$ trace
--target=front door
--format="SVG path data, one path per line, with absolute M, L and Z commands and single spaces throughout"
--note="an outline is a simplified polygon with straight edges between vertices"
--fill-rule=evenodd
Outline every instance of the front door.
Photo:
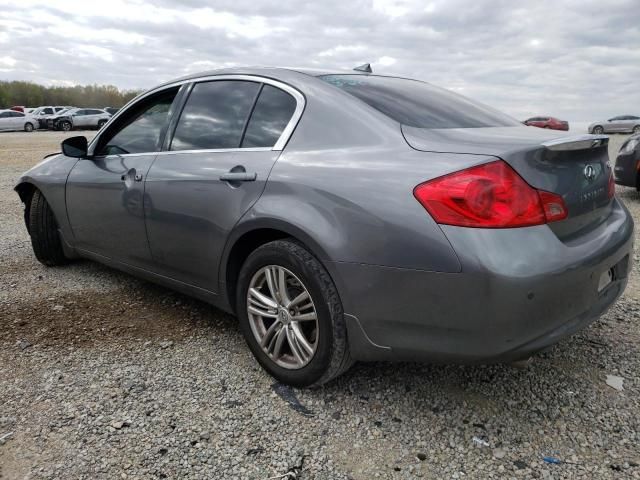
M 87 127 L 87 110 L 83 109 L 80 110 L 77 110 L 73 115 L 73 126 L 77 128 Z
M 0 112 L 0 130 L 9 130 L 13 129 L 13 123 L 14 119 L 9 111 L 4 111 L 6 112 Z
M 139 267 L 150 267 L 151 260 L 144 220 L 145 199 L 144 181 L 162 143 L 169 118 L 169 111 L 177 91 L 173 89 L 144 99 L 129 108 L 112 127 L 105 131 L 96 139 L 93 157 L 79 160 L 71 171 L 67 181 L 66 198 L 68 215 L 77 248 L 104 256 L 120 262 Z
M 293 117 L 297 104 L 296 98 L 276 86 L 257 81 L 222 79 L 195 84 L 187 100 L 167 151 L 160 152 L 148 175 L 145 188 L 147 198 L 146 221 L 151 251 L 160 273 L 183 282 L 214 292 L 218 291 L 219 262 L 229 234 L 235 225 L 260 196 L 270 171 L 281 151 L 274 146 Z

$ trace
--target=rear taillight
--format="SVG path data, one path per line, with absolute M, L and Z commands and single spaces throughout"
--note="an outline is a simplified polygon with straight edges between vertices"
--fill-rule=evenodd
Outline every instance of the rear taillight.
M 437 178 L 419 185 L 414 190 L 414 196 L 432 216 L 437 223 L 450 225 L 483 228 L 506 228 L 530 226 L 561 220 L 567 217 L 568 211 L 561 196 L 553 193 L 537 190 L 530 186 L 505 162 L 500 160 L 474 167 Z
M 609 169 L 608 190 L 608 198 L 613 198 L 615 194 L 615 181 L 613 173 L 613 169 Z

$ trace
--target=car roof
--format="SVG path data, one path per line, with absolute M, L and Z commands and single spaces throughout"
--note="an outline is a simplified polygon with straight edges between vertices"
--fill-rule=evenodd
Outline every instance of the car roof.
M 222 75 L 251 75 L 262 76 L 278 80 L 285 81 L 293 76 L 297 76 L 300 80 L 302 76 L 312 77 L 316 77 L 324 75 L 351 74 L 349 75 L 371 75 L 369 73 L 346 69 L 341 70 L 337 69 L 323 69 L 300 67 L 279 67 L 257 66 L 248 66 L 246 67 L 234 67 L 211 70 L 194 73 L 167 81 L 153 88 L 158 88 L 175 83 L 182 82 L 203 77 Z

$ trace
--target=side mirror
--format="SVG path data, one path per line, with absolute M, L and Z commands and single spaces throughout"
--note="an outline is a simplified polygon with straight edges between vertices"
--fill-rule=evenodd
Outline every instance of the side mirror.
M 88 142 L 86 137 L 82 136 L 76 136 L 65 139 L 61 144 L 63 154 L 69 157 L 78 158 L 83 158 L 87 157 L 88 149 Z

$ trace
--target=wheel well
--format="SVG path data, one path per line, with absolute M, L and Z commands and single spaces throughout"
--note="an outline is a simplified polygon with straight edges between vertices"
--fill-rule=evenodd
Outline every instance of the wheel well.
M 287 233 L 276 229 L 268 229 L 257 229 L 246 233 L 238 239 L 231 249 L 227 262 L 226 275 L 226 289 L 230 307 L 235 313 L 236 295 L 236 288 L 240 270 L 248 256 L 257 248 L 269 242 L 285 238 L 295 238 Z
M 31 204 L 31 199 L 36 189 L 34 185 L 30 183 L 21 183 L 15 188 L 21 200 L 25 206 L 24 211 L 24 219 L 28 231 L 29 229 L 29 216 Z

